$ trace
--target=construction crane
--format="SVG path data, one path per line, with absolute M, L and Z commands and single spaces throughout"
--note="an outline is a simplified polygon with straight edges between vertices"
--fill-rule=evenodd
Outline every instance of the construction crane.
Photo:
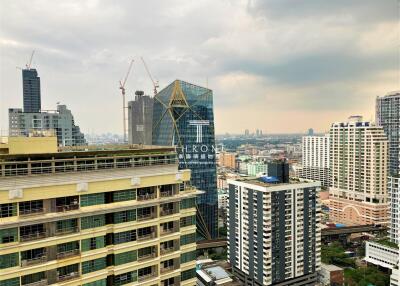
M 123 81 L 120 80 L 119 82 L 120 86 L 119 89 L 121 89 L 122 96 L 123 102 L 123 129 L 124 143 L 128 142 L 127 141 L 126 126 L 126 111 L 127 107 L 126 106 L 125 85 L 131 70 L 134 60 L 132 59 L 129 66 L 128 70 L 125 77 Z
M 159 88 L 159 84 L 158 81 L 155 81 L 152 76 L 142 56 L 141 59 L 143 63 L 147 73 L 149 77 L 152 82 L 154 90 L 154 95 L 158 94 L 157 93 L 157 88 Z
M 29 70 L 31 67 L 32 61 L 35 51 L 36 50 L 33 50 L 30 57 L 29 61 L 26 65 L 26 68 Z

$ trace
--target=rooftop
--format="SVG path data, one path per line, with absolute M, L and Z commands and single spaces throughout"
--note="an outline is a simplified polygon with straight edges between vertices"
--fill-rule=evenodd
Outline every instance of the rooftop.
M 294 177 L 290 178 L 289 182 L 287 183 L 270 183 L 264 182 L 260 180 L 256 177 L 242 177 L 232 180 L 233 181 L 242 182 L 259 186 L 264 187 L 269 187 L 282 186 L 295 184 L 308 183 L 315 183 L 316 186 L 321 184 L 318 182 L 314 181 L 305 179 L 295 178 Z

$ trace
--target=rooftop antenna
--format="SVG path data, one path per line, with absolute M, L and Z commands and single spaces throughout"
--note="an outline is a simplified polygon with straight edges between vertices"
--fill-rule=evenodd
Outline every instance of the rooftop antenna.
M 122 96 L 123 102 L 123 129 L 124 143 L 128 142 L 127 141 L 126 119 L 126 108 L 127 110 L 126 104 L 125 85 L 133 65 L 134 60 L 132 59 L 129 66 L 128 70 L 125 77 L 123 81 L 120 80 L 119 82 L 120 86 L 119 89 L 121 89 Z
M 141 59 L 148 75 L 150 79 L 152 82 L 154 90 L 154 97 L 157 93 L 157 88 L 159 88 L 159 84 L 158 81 L 155 81 L 152 76 L 142 56 Z

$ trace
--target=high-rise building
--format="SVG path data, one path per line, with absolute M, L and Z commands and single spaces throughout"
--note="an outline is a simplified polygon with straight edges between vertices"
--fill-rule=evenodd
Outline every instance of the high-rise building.
M 287 161 L 285 160 L 274 160 L 267 163 L 268 167 L 268 176 L 276 178 L 280 183 L 289 183 L 289 165 Z
M 329 158 L 330 154 L 329 147 L 329 134 L 322 136 L 302 136 L 302 167 L 298 171 L 298 177 L 308 179 L 319 181 L 321 182 L 322 186 L 328 188 L 330 183 L 329 168 Z
M 36 69 L 27 68 L 22 70 L 23 86 L 23 106 L 24 112 L 29 113 L 39 113 L 41 109 L 41 97 L 40 78 L 38 74 Z
M 380 224 L 388 224 L 387 185 L 387 159 L 388 145 L 387 138 L 382 127 L 376 126 L 369 122 L 363 121 L 361 116 L 353 116 L 346 122 L 339 122 L 331 124 L 330 133 L 330 169 L 331 173 L 330 194 L 330 217 L 334 222 L 343 223 L 347 225 Z
M 57 105 L 57 110 L 49 111 L 34 112 L 27 113 L 18 108 L 9 108 L 9 136 L 27 136 L 29 133 L 42 130 L 54 130 L 57 137 L 57 142 L 59 146 L 76 146 L 87 145 L 84 135 L 80 130 L 79 126 L 75 125 L 75 121 L 71 111 L 64 105 Z
M 249 130 L 247 129 L 245 129 L 245 133 L 244 134 L 245 136 L 249 136 L 250 134 Z
M 0 145 L 0 284 L 5 286 L 52 285 L 112 286 L 117 285 L 196 285 L 195 271 L 196 245 L 196 216 L 195 198 L 198 192 L 190 184 L 190 170 L 178 170 L 175 148 L 146 146 L 135 149 L 128 145 L 67 148 L 58 151 L 56 137 L 9 137 L 7 143 Z
M 218 209 L 216 163 L 215 152 L 215 139 L 213 105 L 213 95 L 212 90 L 198 86 L 180 80 L 176 80 L 159 92 L 154 98 L 153 119 L 153 144 L 158 145 L 168 145 L 177 146 L 179 162 L 179 168 L 184 169 L 191 169 L 191 184 L 205 193 L 197 198 L 198 210 L 198 225 L 197 227 L 200 237 L 207 238 L 215 238 L 217 235 L 217 213 Z
M 309 128 L 308 130 L 308 134 L 306 135 L 310 136 L 314 136 L 314 132 L 313 128 Z
M 398 176 L 400 172 L 400 92 L 393 92 L 381 97 L 377 97 L 376 102 L 376 121 L 377 125 L 382 126 L 388 138 L 389 148 L 389 166 L 388 171 L 389 175 L 393 175 Z
M 236 154 L 234 153 L 222 152 L 219 154 L 219 158 L 218 162 L 219 166 L 228 168 L 232 169 L 236 169 Z
M 152 145 L 152 132 L 153 110 L 153 98 L 147 95 L 144 95 L 144 91 L 135 91 L 135 101 L 128 101 L 128 142 L 131 144 L 139 144 Z
M 299 180 L 286 183 L 271 184 L 252 178 L 242 178 L 244 179 L 228 180 L 229 187 L 228 206 L 228 258 L 234 273 L 241 281 L 245 285 L 316 285 L 317 275 L 321 263 L 320 252 L 321 243 L 320 214 L 320 207 L 318 201 L 318 193 L 320 189 L 320 182 L 303 182 Z

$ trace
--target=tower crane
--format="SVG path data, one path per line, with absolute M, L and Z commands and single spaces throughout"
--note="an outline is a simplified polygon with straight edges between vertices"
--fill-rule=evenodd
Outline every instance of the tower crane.
M 154 97 L 157 93 L 157 88 L 159 88 L 159 84 L 158 81 L 155 81 L 152 76 L 142 56 L 141 59 L 148 75 L 150 79 L 152 82 L 154 90 Z
M 31 67 L 32 61 L 35 51 L 36 50 L 33 50 L 30 57 L 29 61 L 26 65 L 26 68 L 29 70 Z
M 125 85 L 133 65 L 134 60 L 132 59 L 129 66 L 128 70 L 125 77 L 123 81 L 120 80 L 119 82 L 120 86 L 119 89 L 121 90 L 123 102 L 123 129 L 124 143 L 128 142 L 127 141 L 126 126 L 126 109 L 127 109 L 126 105 L 126 101 L 125 90 L 126 92 Z

